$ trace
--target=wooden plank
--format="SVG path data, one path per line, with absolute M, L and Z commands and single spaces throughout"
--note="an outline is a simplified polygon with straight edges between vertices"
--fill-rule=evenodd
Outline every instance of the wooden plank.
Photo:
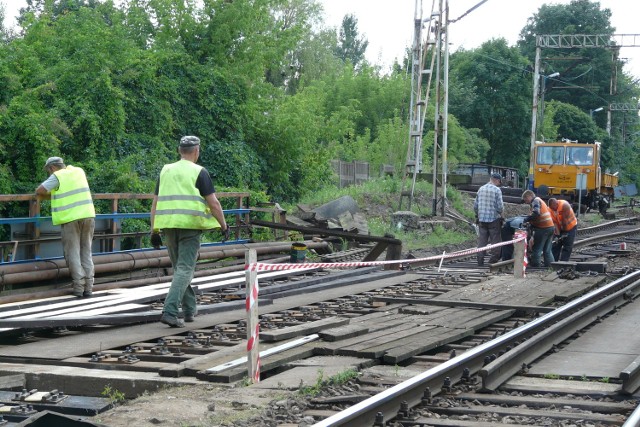
M 301 346 L 290 349 L 280 353 L 275 354 L 261 360 L 261 374 L 283 366 L 290 362 L 303 358 L 311 357 L 314 352 L 314 343 L 308 343 Z M 204 371 L 200 371 L 196 373 L 196 378 L 206 381 L 215 382 L 228 383 L 241 380 L 246 377 L 247 373 L 246 365 L 215 373 Z
M 318 335 L 325 341 L 332 342 L 350 338 L 358 336 L 363 335 L 369 332 L 369 328 L 365 326 L 361 325 L 352 324 L 348 324 L 343 326 L 329 329 L 318 332 Z
M 167 326 L 158 322 L 139 325 L 134 325 L 127 328 L 127 334 L 123 334 L 121 328 L 108 328 L 92 331 L 90 341 L 85 333 L 62 337 L 51 340 L 26 343 L 19 346 L 5 347 L 0 347 L 0 356 L 11 357 L 31 357 L 35 354 L 51 359 L 62 359 L 81 354 L 89 354 L 111 348 L 117 348 L 128 345 L 132 342 L 153 340 L 167 335 Z M 408 273 L 403 275 L 376 279 L 354 285 L 322 290 L 324 296 L 327 300 L 340 298 L 402 283 L 408 280 L 417 280 L 422 276 L 412 273 Z M 311 293 L 275 299 L 271 306 L 260 306 L 260 314 L 276 312 L 299 307 L 306 304 L 311 304 L 317 300 L 317 293 Z M 203 325 L 208 321 L 218 324 L 235 322 L 246 318 L 246 311 L 243 303 L 236 309 L 217 313 L 213 315 L 196 317 L 196 322 Z
M 376 337 L 348 346 L 339 348 L 335 353 L 339 355 L 367 358 L 380 358 L 390 349 L 400 345 L 408 340 L 412 340 L 419 334 L 441 329 L 436 326 L 427 326 L 407 325 L 410 327 L 402 331 L 396 331 L 389 335 Z
M 406 317 L 402 319 L 399 319 L 393 323 L 388 324 L 383 327 L 380 325 L 379 329 L 370 332 L 364 335 L 358 336 L 344 340 L 330 343 L 316 343 L 316 354 L 330 355 L 337 354 L 341 349 L 377 338 L 395 334 L 406 330 L 409 328 L 415 327 L 416 323 L 412 321 L 409 321 Z
M 334 316 L 316 321 L 306 323 L 277 330 L 262 332 L 260 334 L 260 339 L 266 342 L 278 341 L 311 334 L 319 332 L 326 328 L 334 328 L 332 327 L 347 325 L 350 320 L 346 318 L 339 318 Z
M 388 348 L 382 358 L 385 363 L 392 364 L 396 364 L 417 355 L 441 346 L 464 338 L 472 335 L 473 331 L 471 330 L 440 328 L 439 329 L 416 335 L 407 338 L 396 343 L 397 347 Z M 375 351 L 375 348 L 369 351 Z
M 456 399 L 472 401 L 476 400 L 483 402 L 499 405 L 509 405 L 513 406 L 520 405 L 525 405 L 528 407 L 546 407 L 550 406 L 578 408 L 584 410 L 601 413 L 617 414 L 630 412 L 634 410 L 636 406 L 626 402 L 617 402 L 569 398 L 564 398 L 556 396 L 546 398 L 543 396 L 538 397 L 496 394 L 468 393 L 456 394 Z
M 510 309 L 527 312 L 539 312 L 546 313 L 554 310 L 554 308 L 548 307 L 533 306 L 525 305 L 527 306 L 508 304 L 504 304 L 490 303 L 470 301 L 434 299 L 427 299 L 415 297 L 411 297 L 411 295 L 407 295 L 402 297 L 394 297 L 376 296 L 372 297 L 373 301 L 389 302 L 392 303 L 397 302 L 420 305 L 429 305 L 451 307 L 466 307 L 486 309 Z
M 601 423 L 614 424 L 618 425 L 624 422 L 625 417 L 620 414 L 613 415 L 589 413 L 584 411 L 578 412 L 570 412 L 565 408 L 561 411 L 555 411 L 547 409 L 543 410 L 539 410 L 523 408 L 508 408 L 496 406 L 492 406 L 489 408 L 483 406 L 458 408 L 450 407 L 446 408 L 437 406 L 427 406 L 425 409 L 439 414 L 472 416 L 485 414 L 489 411 L 500 416 L 528 417 L 557 419 L 570 420 L 579 420 L 596 423 Z
M 50 305 L 36 306 L 24 309 L 17 309 L 0 313 L 0 318 L 10 319 L 16 321 L 35 319 L 57 318 L 62 320 L 61 314 L 75 314 L 75 316 L 66 316 L 70 319 L 78 317 L 95 316 L 106 313 L 111 314 L 130 311 L 134 309 L 129 303 L 143 301 L 154 301 L 165 297 L 171 282 L 155 284 L 140 288 L 132 288 L 124 289 L 114 295 L 109 291 L 104 291 L 105 295 L 98 298 L 94 297 L 61 302 Z M 241 286 L 244 282 L 244 271 L 240 271 L 204 277 L 193 279 L 192 284 L 196 284 L 199 291 L 223 289 L 232 285 Z M 289 271 L 277 271 L 275 272 L 264 272 L 259 275 L 259 280 L 267 280 L 287 276 Z M 115 307 L 115 309 L 107 310 L 103 313 L 95 310 L 106 307 Z M 309 270 L 293 270 L 299 273 L 309 272 Z M 15 328 L 1 328 L 0 331 L 7 331 Z

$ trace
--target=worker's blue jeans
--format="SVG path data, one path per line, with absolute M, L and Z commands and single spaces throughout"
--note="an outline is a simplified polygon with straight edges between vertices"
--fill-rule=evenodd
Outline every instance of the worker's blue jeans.
M 530 258 L 532 267 L 539 267 L 542 256 L 544 259 L 544 266 L 549 268 L 554 261 L 555 261 L 552 252 L 552 241 L 555 229 L 555 226 L 545 228 L 533 228 L 533 245 Z
M 556 261 L 569 261 L 570 255 L 571 255 L 577 231 L 577 226 L 574 226 L 570 231 L 566 232 L 563 231 L 556 242 L 553 245 L 552 250 L 554 257 Z
M 190 285 L 194 274 L 199 249 L 202 230 L 182 229 L 162 229 L 165 238 L 165 242 L 173 268 L 173 277 L 169 291 L 164 301 L 163 313 L 173 317 L 177 317 L 180 305 L 185 315 L 196 315 L 196 296 L 194 291 Z

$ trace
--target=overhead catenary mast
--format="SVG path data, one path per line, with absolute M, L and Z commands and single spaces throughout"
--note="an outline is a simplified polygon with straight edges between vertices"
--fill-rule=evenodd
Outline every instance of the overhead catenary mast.
M 433 3 L 430 15 L 425 18 L 423 14 L 422 0 L 416 0 L 414 14 L 414 37 L 412 49 L 412 74 L 409 125 L 409 141 L 401 194 L 399 210 L 401 210 L 404 198 L 408 199 L 407 209 L 411 209 L 417 175 L 422 171 L 422 143 L 424 128 L 425 116 L 429 99 L 429 92 L 431 85 L 432 73 L 436 57 L 435 52 L 436 43 L 433 35 L 437 33 L 438 21 L 439 12 L 434 14 Z M 429 57 L 429 67 L 424 66 Z M 426 77 L 426 83 L 422 80 Z

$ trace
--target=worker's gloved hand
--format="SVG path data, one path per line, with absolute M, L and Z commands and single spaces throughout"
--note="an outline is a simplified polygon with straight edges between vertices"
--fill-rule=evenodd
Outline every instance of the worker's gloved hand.
M 564 233 L 563 233 L 558 236 L 558 242 L 562 242 L 564 240 L 568 237 L 568 234 Z
M 154 248 L 155 249 L 159 249 L 162 245 L 162 241 L 159 230 L 153 230 L 150 237 L 151 243 Z
M 230 229 L 228 226 L 221 232 L 223 233 L 223 237 L 222 242 L 224 242 L 230 239 Z

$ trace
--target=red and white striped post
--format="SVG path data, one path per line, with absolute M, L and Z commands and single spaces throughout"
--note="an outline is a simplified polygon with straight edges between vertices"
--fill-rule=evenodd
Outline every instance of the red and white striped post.
M 259 337 L 258 295 L 259 293 L 259 287 L 257 277 L 257 269 L 255 268 L 257 261 L 257 253 L 253 248 L 245 252 L 246 301 L 247 321 L 247 360 L 248 376 L 254 384 L 260 381 Z
M 526 231 L 522 230 L 517 230 L 514 234 L 514 278 L 522 278 L 526 277 L 526 268 L 528 264 L 527 254 L 526 251 L 527 243 L 526 239 L 527 235 Z

